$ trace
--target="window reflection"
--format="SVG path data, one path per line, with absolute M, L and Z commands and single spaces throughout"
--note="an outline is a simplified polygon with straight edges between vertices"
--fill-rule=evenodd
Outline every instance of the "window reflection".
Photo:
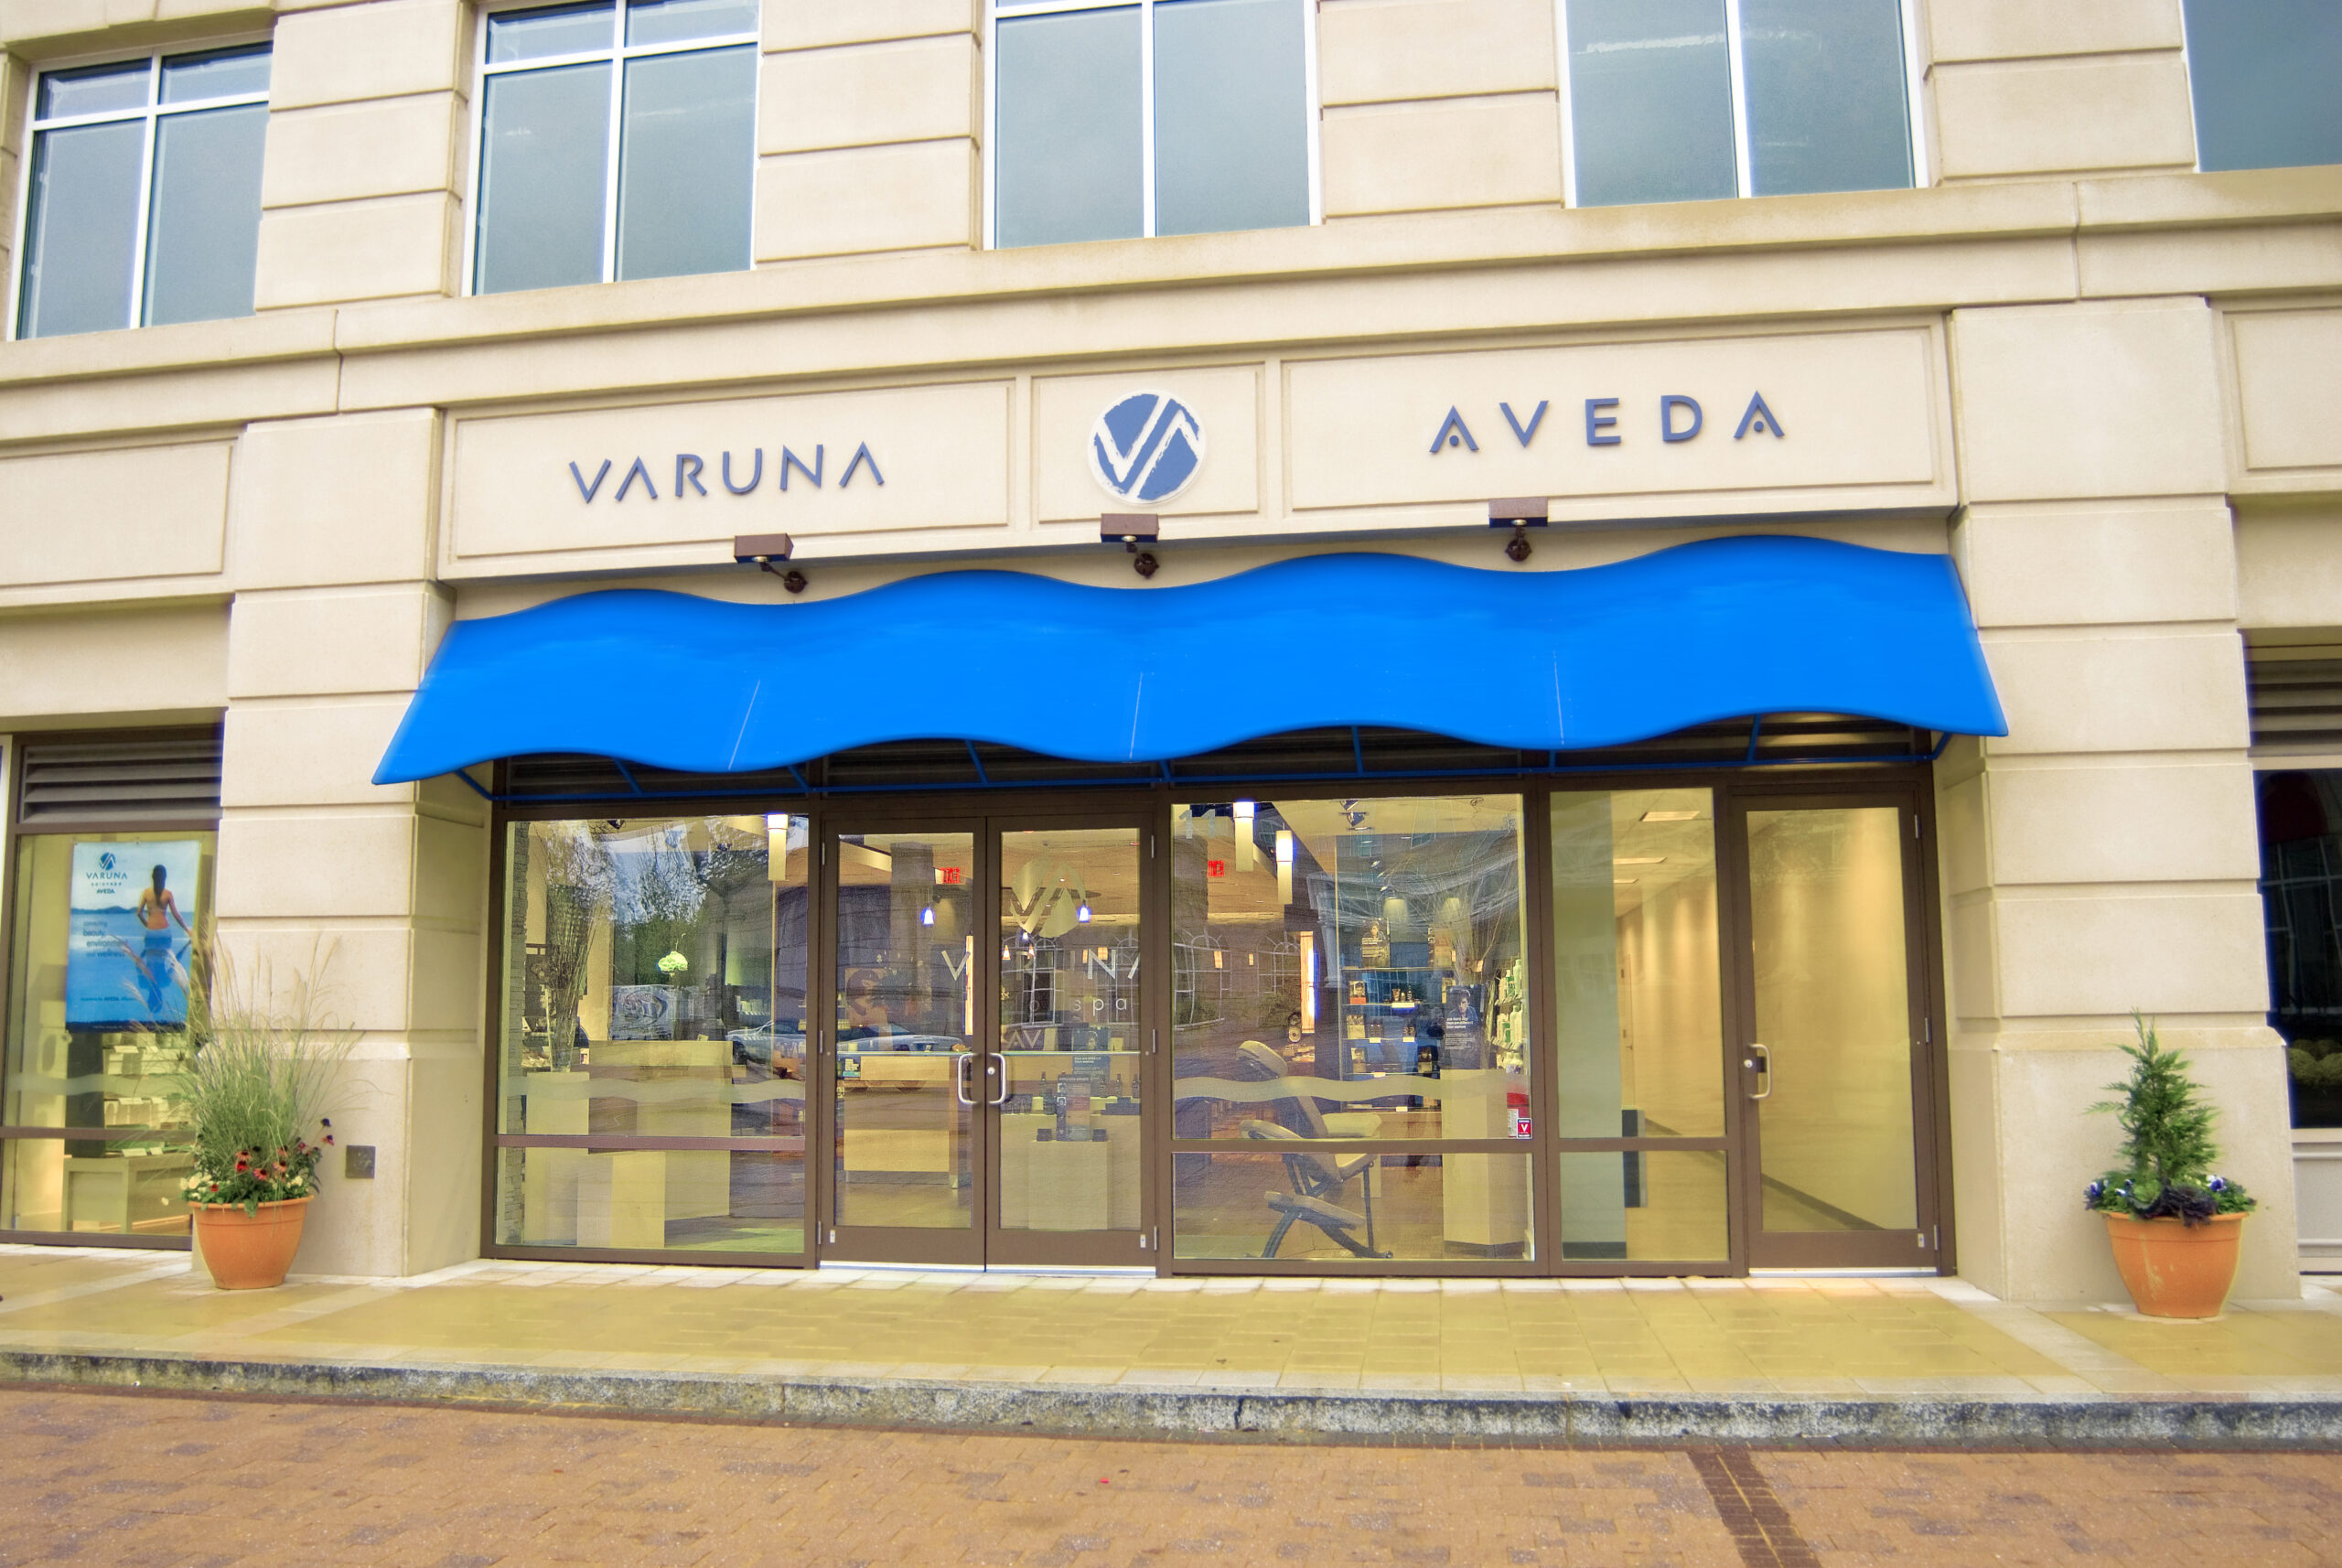
M 1273 1153 L 1214 1153 L 1182 1155 L 1190 1165 L 1175 1196 L 1175 1256 L 1183 1259 L 1272 1259 L 1316 1262 L 1392 1260 L 1523 1259 L 1531 1257 L 1531 1161 L 1526 1155 L 1343 1155 L 1339 1148 L 1295 1144 Z
M 0 1119 L 12 1126 L 97 1131 L 102 1136 L 13 1139 L 5 1146 L 4 1209 L 5 1229 L 184 1238 L 190 1223 L 180 1184 L 193 1167 L 185 1110 L 172 1101 L 203 1017 L 204 968 L 195 944 L 210 921 L 216 839 L 209 833 L 118 831 L 27 835 L 16 845 L 5 1103 Z
M 1176 1135 L 1182 1138 L 1261 1138 L 1268 1125 L 1304 1138 L 1453 1139 L 1527 1136 L 1528 1056 L 1521 928 L 1520 807 L 1517 796 L 1224 802 L 1176 808 L 1174 818 Z
M 802 1251 L 806 886 L 806 821 L 779 815 L 514 823 L 509 833 L 505 1001 L 499 1124 L 508 1137 L 564 1141 L 503 1148 L 499 1180 L 499 1238 L 509 1244 L 639 1250 L 671 1248 L 790 1253 Z

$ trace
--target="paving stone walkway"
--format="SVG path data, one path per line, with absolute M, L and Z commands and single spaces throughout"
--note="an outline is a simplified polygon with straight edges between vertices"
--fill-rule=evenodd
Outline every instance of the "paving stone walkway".
M 455 1568 L 615 1564 L 709 1568 L 920 1568 L 931 1564 L 1068 1568 L 1160 1564 L 1547 1564 L 1561 1568 L 1834 1568 L 2046 1564 L 2276 1568 L 2342 1563 L 2342 1455 L 1551 1449 L 1533 1445 L 1192 1443 L 922 1433 L 18 1388 L 0 1390 L 0 1564 L 75 1561 L 132 1568 L 229 1568 L 248 1563 Z
M 488 1262 L 394 1282 L 301 1278 L 269 1292 L 217 1292 L 186 1255 L 0 1246 L 0 1350 L 131 1353 L 247 1360 L 996 1382 L 1162 1388 L 1828 1398 L 2198 1397 L 2342 1400 L 2342 1294 L 2312 1281 L 2301 1301 L 2238 1304 L 2214 1323 L 2163 1323 L 2106 1306 L 2037 1309 L 2002 1303 L 1958 1279 L 1796 1277 L 1736 1280 L 1464 1281 L 1106 1277 L 825 1270 L 819 1273 Z

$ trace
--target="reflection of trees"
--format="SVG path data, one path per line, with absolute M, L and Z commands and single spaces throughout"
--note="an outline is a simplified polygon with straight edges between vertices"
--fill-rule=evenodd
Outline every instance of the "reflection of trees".
M 553 1066 L 561 1069 L 574 1066 L 577 1010 L 586 986 L 588 956 L 594 927 L 610 906 L 615 877 L 611 858 L 598 838 L 580 823 L 556 822 L 532 833 L 536 852 L 543 857 L 545 879 L 544 932 L 537 978 L 544 997 L 546 1026 Z

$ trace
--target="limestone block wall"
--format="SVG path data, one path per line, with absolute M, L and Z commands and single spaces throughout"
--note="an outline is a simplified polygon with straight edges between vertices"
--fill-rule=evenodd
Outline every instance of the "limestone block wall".
M 1324 0 L 1317 17 L 1324 209 L 1328 220 L 1366 214 L 1557 202 L 1563 198 L 1561 126 L 1553 6 L 1550 0 Z
M 453 780 L 378 789 L 369 779 L 452 613 L 447 594 L 429 580 L 439 431 L 435 414 L 419 412 L 255 424 L 243 435 L 231 535 L 237 595 L 230 618 L 218 907 L 221 936 L 250 980 L 304 970 L 330 955 L 330 1011 L 365 1031 L 334 1118 L 340 1141 L 377 1149 L 375 1178 L 353 1182 L 332 1165 L 295 1268 L 311 1272 L 400 1275 L 476 1257 L 479 1237 L 480 994 L 487 899 L 487 805 Z
M 298 10 L 278 18 L 274 32 L 270 120 L 264 162 L 255 297 L 258 310 L 454 292 L 459 262 L 473 25 L 460 0 L 372 0 L 360 4 Z
M 753 256 L 758 264 L 801 258 L 974 245 L 981 235 L 983 0 L 860 0 L 850 5 L 770 0 L 763 8 L 763 58 L 760 65 Z
M 2181 0 L 1928 0 L 1925 53 L 1937 174 L 1942 183 L 2103 173 L 2193 169 L 2195 163 L 2192 113 L 2184 58 Z
M 2296 1294 L 2286 1086 L 2278 1039 L 2262 1020 L 2267 1006 L 2255 829 L 2215 316 L 2198 298 L 1957 310 L 1951 327 L 1965 505 L 1952 536 L 2011 728 L 2007 738 L 1960 743 L 1938 768 L 1947 926 L 1953 1162 L 1961 1272 L 1994 1294 L 2028 1300 L 2118 1299 L 2121 1292 L 2098 1221 L 2081 1209 L 2080 1187 L 2109 1162 L 2116 1130 L 2085 1110 L 2127 1066 L 2116 1049 L 2134 1007 L 2157 1019 L 2164 1042 L 2185 1048 L 2219 1108 L 2226 1167 L 2261 1198 L 2236 1293 L 2244 1297 Z

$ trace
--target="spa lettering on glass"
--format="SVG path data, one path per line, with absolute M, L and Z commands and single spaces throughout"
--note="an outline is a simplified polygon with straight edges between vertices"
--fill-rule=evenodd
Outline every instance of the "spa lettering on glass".
M 766 450 L 758 446 L 744 456 L 727 450 L 719 454 L 711 475 L 709 461 L 699 453 L 675 453 L 671 480 L 664 496 L 679 499 L 711 496 L 710 476 L 731 496 L 752 495 L 763 485 L 768 467 Z M 776 492 L 789 492 L 793 476 L 800 486 L 822 489 L 829 467 L 825 445 L 815 445 L 810 463 L 793 449 L 782 446 L 772 467 Z M 660 481 L 644 457 L 636 456 L 618 479 L 610 499 L 620 503 L 638 494 L 653 501 L 662 499 Z M 836 479 L 834 489 L 844 490 L 861 479 L 883 488 L 886 481 L 876 458 L 865 442 L 860 443 Z M 577 461 L 568 463 L 569 473 L 584 503 L 595 503 L 617 467 L 613 459 L 603 458 L 590 478 Z
M 1696 439 L 1705 427 L 1702 403 L 1686 394 L 1664 394 L 1656 401 L 1656 431 L 1663 444 L 1677 445 Z M 1621 398 L 1595 397 L 1583 400 L 1585 444 L 1595 447 L 1622 446 L 1627 438 Z M 1439 426 L 1429 449 L 1434 456 L 1451 450 L 1477 454 L 1481 446 L 1457 406 L 1451 406 Z M 1760 392 L 1753 392 L 1731 437 L 1740 441 L 1755 435 L 1784 438 L 1786 432 Z M 1544 424 L 1551 403 L 1542 399 L 1523 413 L 1509 403 L 1499 403 L 1497 407 L 1518 446 L 1529 448 Z

